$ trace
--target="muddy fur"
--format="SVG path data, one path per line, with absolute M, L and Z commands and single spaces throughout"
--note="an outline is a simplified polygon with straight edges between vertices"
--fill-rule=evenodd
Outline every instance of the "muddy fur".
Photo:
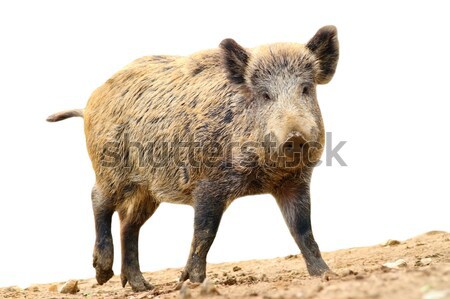
M 82 114 L 80 109 L 53 115 L 49 121 L 57 121 L 73 116 L 84 116 L 87 147 L 96 176 L 96 181 L 92 197 L 97 229 L 97 239 L 94 251 L 94 265 L 99 283 L 107 281 L 112 275 L 112 243 L 110 239 L 110 224 L 112 212 L 118 211 L 121 221 L 122 255 L 122 284 L 129 282 L 134 290 L 139 291 L 152 288 L 141 276 L 137 255 L 137 240 L 140 227 L 153 213 L 161 202 L 181 203 L 193 206 L 195 210 L 194 237 L 188 262 L 180 280 L 202 281 L 205 277 L 206 256 L 215 236 L 223 212 L 234 199 L 245 195 L 267 193 L 274 194 L 294 238 L 303 252 L 311 274 L 321 274 L 328 269 L 313 238 L 310 223 L 309 181 L 314 163 L 320 158 L 324 141 L 324 129 L 315 91 L 316 85 L 329 82 L 335 71 L 338 59 L 338 45 L 336 29 L 332 25 L 321 28 L 307 44 L 285 43 L 270 44 L 247 50 L 232 39 L 223 40 L 218 48 L 199 52 L 189 56 L 148 56 L 136 60 L 115 74 L 92 94 Z M 317 145 L 308 150 L 309 163 L 298 163 L 293 167 L 284 167 L 288 161 L 281 150 L 288 140 L 301 145 L 308 143 Z M 275 150 L 269 151 L 260 145 L 269 135 Z M 240 145 L 231 148 L 230 144 Z

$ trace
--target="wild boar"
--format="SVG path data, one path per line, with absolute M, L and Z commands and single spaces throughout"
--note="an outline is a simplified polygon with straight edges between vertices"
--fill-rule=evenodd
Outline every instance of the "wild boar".
M 337 32 L 335 26 L 327 26 L 320 29 L 306 44 L 288 43 L 275 43 L 250 49 L 242 47 L 232 39 L 224 39 L 218 48 L 199 52 L 186 57 L 174 56 L 148 56 L 136 60 L 119 71 L 94 91 L 84 109 L 66 111 L 50 115 L 47 120 L 53 122 L 76 116 L 83 117 L 88 152 L 96 175 L 96 181 L 92 191 L 92 204 L 95 218 L 96 236 L 93 258 L 97 282 L 102 285 L 112 277 L 113 249 L 111 223 L 113 212 L 118 211 L 121 225 L 121 246 L 122 252 L 121 280 L 124 287 L 128 281 L 134 291 L 144 291 L 152 288 L 141 273 L 138 258 L 138 240 L 140 228 L 155 211 L 161 202 L 177 203 L 191 205 L 195 210 L 193 238 L 188 260 L 180 279 L 201 282 L 205 279 L 207 254 L 214 239 L 223 213 L 233 200 L 242 196 L 269 193 L 275 197 L 291 233 L 303 255 L 310 275 L 320 275 L 329 270 L 313 237 L 310 215 L 310 181 L 314 165 L 319 161 L 324 143 L 324 127 L 316 95 L 316 85 L 328 83 L 335 73 L 339 55 Z

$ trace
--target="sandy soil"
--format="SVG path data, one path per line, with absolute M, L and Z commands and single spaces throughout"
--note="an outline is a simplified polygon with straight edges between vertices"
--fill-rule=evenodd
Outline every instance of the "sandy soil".
M 450 299 L 450 233 L 433 231 L 402 242 L 394 240 L 373 247 L 354 248 L 325 253 L 323 257 L 335 273 L 313 278 L 308 275 L 301 255 L 292 255 L 285 257 L 267 260 L 258 260 L 208 265 L 207 282 L 201 285 L 188 283 L 183 285 L 176 283 L 182 269 L 169 269 L 143 275 L 156 287 L 152 291 L 141 293 L 134 293 L 129 286 L 121 288 L 119 276 L 115 276 L 103 286 L 99 286 L 94 279 L 77 280 L 79 290 L 75 295 L 59 293 L 65 282 L 31 286 L 26 289 L 12 287 L 0 289 L 0 298 L 102 298 L 117 299 L 124 298 L 133 299 L 156 298 L 195 298 L 199 297 L 220 298 L 259 298 L 263 299 L 278 298 L 397 298 Z

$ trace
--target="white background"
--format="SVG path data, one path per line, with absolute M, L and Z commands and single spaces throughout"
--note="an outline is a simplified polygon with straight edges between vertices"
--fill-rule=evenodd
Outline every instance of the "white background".
M 327 131 L 333 131 L 334 141 L 348 140 L 340 153 L 349 166 L 318 167 L 315 172 L 312 185 L 313 223 L 316 238 L 323 252 L 347 247 L 377 244 L 390 238 L 404 239 L 431 230 L 450 230 L 449 205 L 449 88 L 450 52 L 449 35 L 450 21 L 445 1 L 236 1 L 159 1 L 122 1 L 2 1 L 0 5 L 0 121 L 1 125 L 0 286 L 28 284 L 94 276 L 91 260 L 95 228 L 89 199 L 94 176 L 85 147 L 82 119 L 73 119 L 54 124 L 46 123 L 45 118 L 51 113 L 66 109 L 82 108 L 93 90 L 124 65 L 141 56 L 156 54 L 174 54 L 187 55 L 200 49 L 216 47 L 223 38 L 231 37 L 247 47 L 278 41 L 306 42 L 322 25 L 335 24 L 339 31 L 341 55 L 336 75 L 330 84 L 317 88 Z M 209 255 L 209 263 L 276 257 L 298 252 L 273 199 L 269 195 L 236 200 L 225 214 L 218 235 Z M 163 204 L 141 231 L 140 248 L 141 269 L 146 271 L 183 266 L 188 254 L 192 230 L 193 209 L 189 207 Z M 118 221 L 115 217 L 113 233 L 116 245 L 115 273 L 120 273 Z

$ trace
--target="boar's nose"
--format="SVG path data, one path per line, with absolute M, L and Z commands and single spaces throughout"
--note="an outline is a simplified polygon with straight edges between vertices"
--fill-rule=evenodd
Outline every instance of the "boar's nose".
M 303 148 L 306 143 L 307 142 L 303 136 L 300 132 L 295 131 L 288 134 L 287 138 L 281 146 L 281 152 L 288 158 L 294 158 L 295 153 L 301 153 Z

